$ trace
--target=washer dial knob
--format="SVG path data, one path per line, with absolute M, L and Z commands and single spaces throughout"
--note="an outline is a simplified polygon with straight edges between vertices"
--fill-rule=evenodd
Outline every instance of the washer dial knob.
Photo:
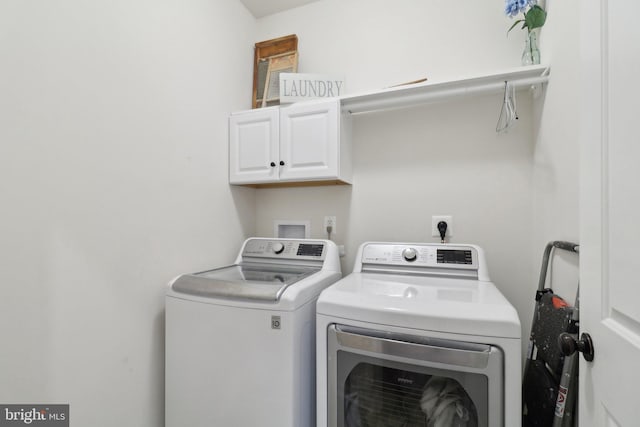
M 402 253 L 403 257 L 406 261 L 411 262 L 415 261 L 417 258 L 417 251 L 413 248 L 405 248 Z
M 279 242 L 275 242 L 272 247 L 273 251 L 275 254 L 279 254 L 283 252 L 284 248 L 285 248 L 283 244 Z

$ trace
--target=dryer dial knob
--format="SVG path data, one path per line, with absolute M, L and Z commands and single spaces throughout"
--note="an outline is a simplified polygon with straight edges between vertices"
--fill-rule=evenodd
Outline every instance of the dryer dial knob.
M 408 249 L 404 249 L 402 253 L 403 257 L 406 261 L 411 262 L 415 261 L 417 258 L 417 251 L 413 248 L 406 248 Z
M 272 248 L 274 253 L 278 254 L 282 253 L 284 249 L 284 245 L 282 243 L 278 242 L 274 243 Z

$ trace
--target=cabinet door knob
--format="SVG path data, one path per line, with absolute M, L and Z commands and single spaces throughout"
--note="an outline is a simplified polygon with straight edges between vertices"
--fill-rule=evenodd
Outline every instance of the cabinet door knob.
M 281 160 L 280 163 L 279 161 L 280 166 L 284 166 L 285 164 L 285 162 Z
M 271 167 L 275 167 L 276 166 L 275 162 L 271 162 L 270 165 Z

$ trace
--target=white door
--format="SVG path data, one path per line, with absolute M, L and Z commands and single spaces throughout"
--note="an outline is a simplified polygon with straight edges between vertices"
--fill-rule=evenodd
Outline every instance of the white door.
M 229 183 L 234 184 L 273 182 L 278 180 L 279 146 L 279 120 L 278 107 L 247 111 L 231 115 L 229 122 Z
M 340 136 L 339 119 L 339 100 L 303 103 L 280 109 L 281 137 L 280 153 L 282 164 L 280 171 L 280 180 L 308 180 L 337 178 L 339 167 L 338 163 Z
M 593 339 L 595 354 L 593 362 L 589 363 L 580 358 L 579 422 L 581 427 L 640 426 L 640 405 L 637 400 L 640 383 L 640 281 L 639 277 L 640 227 L 638 220 L 640 209 L 640 141 L 638 129 L 640 106 L 640 30 L 636 20 L 640 13 L 640 3 L 636 0 L 582 0 L 580 4 L 582 27 L 581 47 L 583 82 L 581 145 L 581 282 L 581 331 L 589 333 Z

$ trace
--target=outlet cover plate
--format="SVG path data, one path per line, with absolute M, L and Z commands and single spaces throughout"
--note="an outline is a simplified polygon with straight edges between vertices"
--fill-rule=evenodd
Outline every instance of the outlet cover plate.
M 324 219 L 324 224 L 323 233 L 326 234 L 326 230 L 329 225 L 332 227 L 331 235 L 332 233 L 332 235 L 336 234 L 337 229 L 336 224 L 336 216 L 325 216 Z

